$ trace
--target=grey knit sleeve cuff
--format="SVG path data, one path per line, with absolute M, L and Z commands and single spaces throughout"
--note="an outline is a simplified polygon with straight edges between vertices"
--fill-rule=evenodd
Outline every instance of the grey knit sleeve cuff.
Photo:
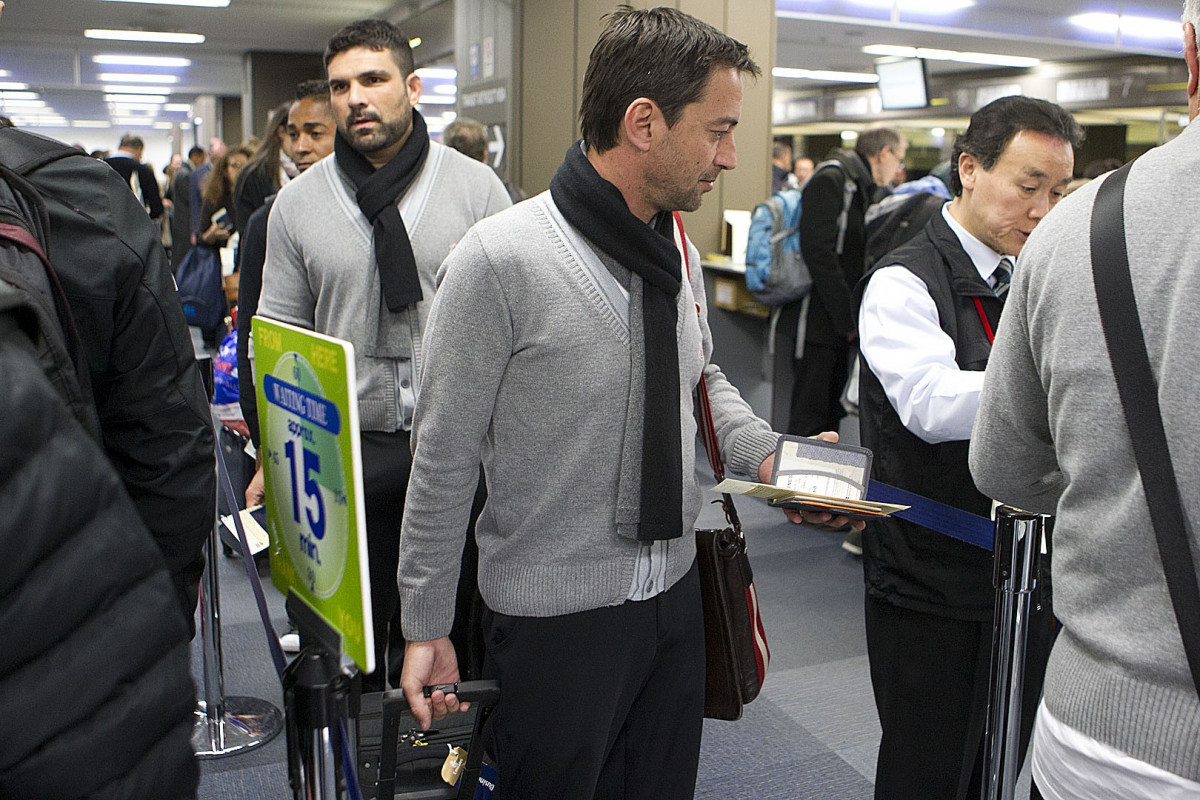
M 780 435 L 763 424 L 749 426 L 734 437 L 727 459 L 729 470 L 737 474 L 758 480 L 758 469 L 762 462 L 775 451 Z
M 429 597 L 430 593 L 401 586 L 400 593 L 400 606 L 403 635 L 406 641 L 429 641 L 448 636 L 453 625 L 454 595 L 450 594 L 444 597 Z

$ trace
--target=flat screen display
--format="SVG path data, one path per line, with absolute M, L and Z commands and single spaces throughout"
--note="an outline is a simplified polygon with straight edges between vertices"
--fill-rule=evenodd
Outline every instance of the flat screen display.
M 882 108 L 886 110 L 911 109 L 923 108 L 928 105 L 928 90 L 924 60 L 917 58 L 904 58 L 875 64 L 875 70 L 879 78 L 877 86 L 881 96 Z

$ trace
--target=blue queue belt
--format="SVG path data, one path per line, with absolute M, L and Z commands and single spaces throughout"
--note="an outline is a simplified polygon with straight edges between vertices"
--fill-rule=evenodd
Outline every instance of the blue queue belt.
M 872 479 L 869 483 L 866 499 L 872 501 L 911 506 L 903 511 L 894 512 L 893 516 L 930 529 L 936 532 L 981 548 L 990 552 L 993 548 L 994 522 L 990 519 L 941 503 Z

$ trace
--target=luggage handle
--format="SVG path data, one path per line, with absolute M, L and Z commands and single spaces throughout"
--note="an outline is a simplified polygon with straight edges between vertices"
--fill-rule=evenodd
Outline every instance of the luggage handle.
M 459 780 L 457 797 L 461 800 L 472 800 L 477 790 L 483 755 L 481 736 L 483 727 L 499 699 L 499 682 L 494 680 L 481 680 L 423 687 L 426 698 L 435 690 L 456 694 L 460 702 L 479 703 L 469 746 L 466 765 Z M 393 800 L 396 774 L 396 748 L 399 730 L 399 716 L 401 711 L 409 708 L 402 689 L 385 691 L 382 696 L 382 726 L 381 749 L 376 796 L 376 800 Z

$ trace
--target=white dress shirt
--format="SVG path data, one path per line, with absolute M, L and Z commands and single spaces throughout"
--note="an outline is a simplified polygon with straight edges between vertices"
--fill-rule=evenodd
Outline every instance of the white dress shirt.
M 871 371 L 876 375 L 905 428 L 926 442 L 935 443 L 969 439 L 977 410 L 984 372 L 961 370 L 955 360 L 955 342 L 940 328 L 938 311 L 925 283 L 904 266 L 890 265 L 877 270 L 864 291 L 858 322 L 861 351 Z M 982 278 L 992 286 L 992 274 L 1003 257 L 969 233 L 949 212 L 950 202 L 942 207 L 942 214 Z

